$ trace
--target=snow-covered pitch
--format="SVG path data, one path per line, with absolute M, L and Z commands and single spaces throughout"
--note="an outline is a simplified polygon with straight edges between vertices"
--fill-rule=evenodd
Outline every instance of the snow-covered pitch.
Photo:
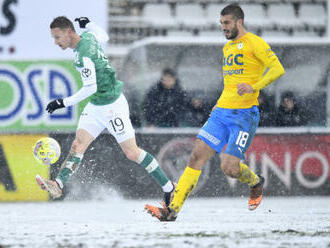
M 148 215 L 143 209 L 145 203 L 157 204 L 157 200 L 126 200 L 119 197 L 111 197 L 107 200 L 47 202 L 43 203 L 0 203 L 0 247 L 144 247 L 174 247 L 229 247 L 256 248 L 273 247 L 326 248 L 330 247 L 330 197 L 283 197 L 271 198 L 266 196 L 258 209 L 252 212 L 247 209 L 247 198 L 215 198 L 209 199 L 195 198 L 189 198 L 183 208 L 176 222 L 162 223 Z

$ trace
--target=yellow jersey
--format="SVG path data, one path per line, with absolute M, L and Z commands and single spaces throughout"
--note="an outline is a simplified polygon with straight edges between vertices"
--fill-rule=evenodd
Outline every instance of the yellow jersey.
M 232 109 L 238 109 L 249 108 L 255 105 L 259 105 L 257 98 L 259 94 L 259 90 L 265 87 L 284 74 L 284 70 L 277 57 L 268 44 L 260 37 L 251 33 L 247 33 L 236 40 L 227 42 L 223 48 L 223 69 L 224 89 L 220 97 L 217 102 L 217 107 Z M 252 86 L 254 93 L 243 94 L 242 96 L 238 95 L 237 90 L 237 84 L 246 83 Z M 274 68 L 270 70 L 264 75 L 267 68 Z

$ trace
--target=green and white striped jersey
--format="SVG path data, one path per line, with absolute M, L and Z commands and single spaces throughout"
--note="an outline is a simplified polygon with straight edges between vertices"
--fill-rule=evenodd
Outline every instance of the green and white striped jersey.
M 120 96 L 123 86 L 123 82 L 117 80 L 114 69 L 110 65 L 108 59 L 105 55 L 101 46 L 96 39 L 92 33 L 88 32 L 84 32 L 80 35 L 81 39 L 74 50 L 76 53 L 76 55 L 74 64 L 77 70 L 80 72 L 82 81 L 85 86 L 96 83 L 97 85 L 97 90 L 90 98 L 90 102 L 95 105 L 104 105 L 109 104 L 113 102 Z

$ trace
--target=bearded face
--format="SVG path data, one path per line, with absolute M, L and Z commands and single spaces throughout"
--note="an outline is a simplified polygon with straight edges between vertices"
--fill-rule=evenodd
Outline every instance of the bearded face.
M 238 35 L 239 32 L 238 27 L 239 20 L 238 20 L 232 15 L 224 15 L 223 17 L 222 15 L 220 20 L 222 31 L 223 31 L 226 38 L 226 39 L 231 40 L 235 39 Z

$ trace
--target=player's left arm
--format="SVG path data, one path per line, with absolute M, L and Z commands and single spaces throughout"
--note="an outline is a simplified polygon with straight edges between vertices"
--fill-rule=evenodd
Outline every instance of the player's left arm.
M 254 91 L 258 91 L 266 87 L 275 81 L 280 77 L 285 74 L 285 71 L 281 63 L 276 55 L 272 50 L 268 44 L 263 40 L 261 40 L 255 46 L 255 56 L 269 69 L 267 73 L 256 83 L 252 85 L 252 87 Z
M 253 93 L 262 89 L 266 87 L 270 84 L 275 81 L 280 77 L 286 73 L 276 54 L 272 51 L 270 47 L 265 41 L 261 40 L 255 46 L 254 53 L 257 58 L 269 69 L 265 75 L 259 81 L 252 85 L 245 83 L 241 83 L 237 85 L 237 93 L 242 96 L 244 94 L 249 93 Z
M 81 28 L 85 28 L 91 33 L 92 33 L 99 42 L 107 42 L 109 39 L 109 37 L 107 33 L 99 26 L 95 23 L 89 20 L 89 18 L 85 17 L 80 17 L 75 19 L 79 24 L 80 29 Z

